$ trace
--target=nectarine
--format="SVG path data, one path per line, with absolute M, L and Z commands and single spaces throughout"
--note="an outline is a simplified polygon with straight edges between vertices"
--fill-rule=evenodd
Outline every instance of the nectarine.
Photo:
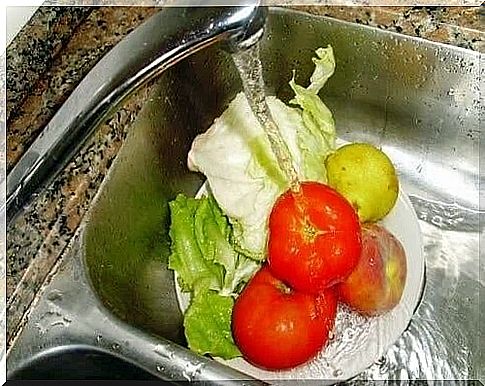
M 399 240 L 383 227 L 377 224 L 364 224 L 362 228 L 362 252 L 357 266 L 346 280 L 337 286 L 340 300 L 351 308 L 362 314 L 372 316 L 381 314 L 392 309 L 399 303 L 405 286 L 407 271 L 405 251 Z

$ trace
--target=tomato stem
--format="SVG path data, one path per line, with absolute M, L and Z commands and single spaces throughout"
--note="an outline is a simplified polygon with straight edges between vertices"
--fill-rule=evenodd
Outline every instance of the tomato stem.
M 282 293 L 287 294 L 287 295 L 292 293 L 292 289 L 284 283 L 280 281 L 279 281 L 276 286 Z

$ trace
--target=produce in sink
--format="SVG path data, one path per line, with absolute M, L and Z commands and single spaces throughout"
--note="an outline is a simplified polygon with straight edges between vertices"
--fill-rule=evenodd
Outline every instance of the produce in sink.
M 377 315 L 390 310 L 398 304 L 403 292 L 406 280 L 407 266 L 405 253 L 401 244 L 389 231 L 377 224 L 365 224 L 362 228 L 362 254 L 357 266 L 345 281 L 337 286 L 341 301 L 361 313 L 367 315 Z
M 233 311 L 233 319 L 232 328 L 235 341 L 246 359 L 250 362 L 258 366 L 270 369 L 281 369 L 293 367 L 305 362 L 316 354 L 326 343 L 334 324 L 337 305 L 336 295 L 331 288 L 318 294 L 311 294 L 293 290 L 280 280 L 275 278 L 268 267 L 264 266 L 254 276 L 237 299 Z
M 362 252 L 362 222 L 380 219 L 391 210 L 396 201 L 397 178 L 391 162 L 393 174 L 386 173 L 373 182 L 364 175 L 367 166 L 374 176 L 382 165 L 381 152 L 370 144 L 363 147 L 370 157 L 360 159 L 353 172 L 339 174 L 334 171 L 356 164 L 337 148 L 335 126 L 332 115 L 318 95 L 335 68 L 332 47 L 316 50 L 315 69 L 306 88 L 289 81 L 296 97 L 287 105 L 275 97 L 267 97 L 268 105 L 288 148 L 300 182 L 298 189 L 291 188 L 273 153 L 266 134 L 252 113 L 244 94 L 238 94 L 226 110 L 207 131 L 195 138 L 188 156 L 188 165 L 191 170 L 203 173 L 207 179 L 207 196 L 197 199 L 180 195 L 170 204 L 172 252 L 168 265 L 176 272 L 179 288 L 190 296 L 190 303 L 185 313 L 184 326 L 189 348 L 201 354 L 228 359 L 242 356 L 253 365 L 270 370 L 285 369 L 305 363 L 325 347 L 335 321 L 337 292 L 349 304 L 354 306 L 355 282 L 359 287 L 382 288 L 373 281 L 381 272 L 373 272 L 366 278 L 358 275 L 366 269 L 358 269 L 368 256 Z M 389 299 L 378 311 L 390 310 L 401 297 L 406 270 L 394 274 L 394 264 L 377 266 L 381 270 L 389 269 L 389 280 L 398 279 Z
M 276 277 L 287 283 L 295 289 L 307 293 L 317 293 L 347 278 L 358 263 L 361 251 L 361 231 L 358 217 L 349 202 L 333 189 L 324 184 L 312 182 L 302 182 L 298 193 L 289 190 L 279 197 L 273 207 L 269 220 L 268 260 L 270 269 Z
M 380 220 L 386 216 L 394 206 L 398 197 L 399 185 L 395 169 L 392 163 L 385 153 L 370 144 L 364 143 L 352 143 L 341 147 L 328 157 L 325 162 L 328 176 L 328 183 L 349 200 L 356 210 L 362 222 L 374 222 Z

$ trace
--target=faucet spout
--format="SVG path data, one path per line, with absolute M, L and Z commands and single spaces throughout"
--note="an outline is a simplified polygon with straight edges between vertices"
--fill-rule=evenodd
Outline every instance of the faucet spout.
M 176 4 L 164 8 L 131 33 L 102 58 L 81 82 L 9 173 L 6 181 L 0 181 L 2 187 L 6 187 L 6 204 L 0 208 L 0 218 L 6 215 L 8 225 L 24 207 L 29 204 L 33 196 L 50 183 L 67 165 L 79 151 L 98 126 L 109 117 L 130 94 L 169 68 L 188 56 L 210 45 L 217 43 L 224 43 L 226 49 L 232 52 L 246 48 L 257 42 L 262 35 L 266 18 L 267 10 L 259 5 L 259 0 L 229 6 L 201 7 L 181 7 Z
M 231 23 L 238 22 L 235 20 L 239 19 L 242 26 L 239 33 L 236 34 L 234 38 L 230 41 L 227 47 L 230 51 L 234 52 L 246 49 L 255 44 L 259 41 L 263 33 L 267 15 L 267 9 L 256 5 L 252 5 L 250 6 L 240 7 L 237 13 L 229 18 L 228 22 Z

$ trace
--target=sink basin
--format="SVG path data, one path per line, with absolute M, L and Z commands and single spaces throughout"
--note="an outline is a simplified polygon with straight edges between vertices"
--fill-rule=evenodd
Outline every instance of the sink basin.
M 366 141 L 380 146 L 396 164 L 403 190 L 409 195 L 420 220 L 427 268 L 427 281 L 422 300 L 407 330 L 382 359 L 357 378 L 365 379 L 479 379 L 484 376 L 477 331 L 484 331 L 479 321 L 479 294 L 483 294 L 484 282 L 480 278 L 478 240 L 483 231 L 482 212 L 479 203 L 479 151 L 480 79 L 479 54 L 462 49 L 402 36 L 372 28 L 286 10 L 272 9 L 261 47 L 267 92 L 287 101 L 293 97 L 288 83 L 295 68 L 298 83 L 305 84 L 313 69 L 312 57 L 316 48 L 332 44 L 336 58 L 336 72 L 320 94 L 334 114 L 339 137 L 348 141 Z M 179 192 L 194 196 L 204 181 L 201 175 L 189 172 L 186 165 L 187 154 L 194 136 L 205 131 L 242 88 L 240 79 L 229 55 L 218 47 L 212 47 L 195 54 L 161 75 L 155 93 L 139 115 L 102 186 L 88 215 L 71 244 L 60 269 L 33 310 L 28 322 L 8 356 L 13 368 L 25 362 L 25 357 L 65 343 L 88 344 L 108 350 L 99 353 L 91 348 L 66 350 L 67 365 L 81 359 L 97 357 L 101 366 L 90 375 L 82 365 L 72 376 L 103 377 L 105 369 L 120 367 L 122 376 L 144 377 L 155 376 L 171 380 L 184 379 L 187 364 L 202 365 L 205 379 L 243 379 L 243 375 L 235 373 L 211 360 L 188 352 L 183 330 L 183 318 L 176 299 L 173 273 L 167 267 L 169 252 L 169 218 L 168 203 Z M 38 376 L 55 377 L 50 370 L 62 351 L 40 355 L 14 373 L 17 379 Z M 43 315 L 54 306 L 56 311 L 74 322 L 45 332 Z M 48 295 L 49 291 L 63 292 L 63 300 L 56 303 Z M 33 340 L 39 343 L 38 350 L 24 348 Z
M 19 379 L 38 380 L 43 379 L 66 380 L 77 380 L 86 379 L 93 380 L 97 379 L 116 380 L 121 380 L 125 379 L 132 380 L 158 380 L 158 378 L 143 369 L 121 357 L 95 347 L 85 346 L 67 346 L 65 347 L 59 347 L 45 352 L 32 358 L 9 375 L 7 379 L 14 380 Z

